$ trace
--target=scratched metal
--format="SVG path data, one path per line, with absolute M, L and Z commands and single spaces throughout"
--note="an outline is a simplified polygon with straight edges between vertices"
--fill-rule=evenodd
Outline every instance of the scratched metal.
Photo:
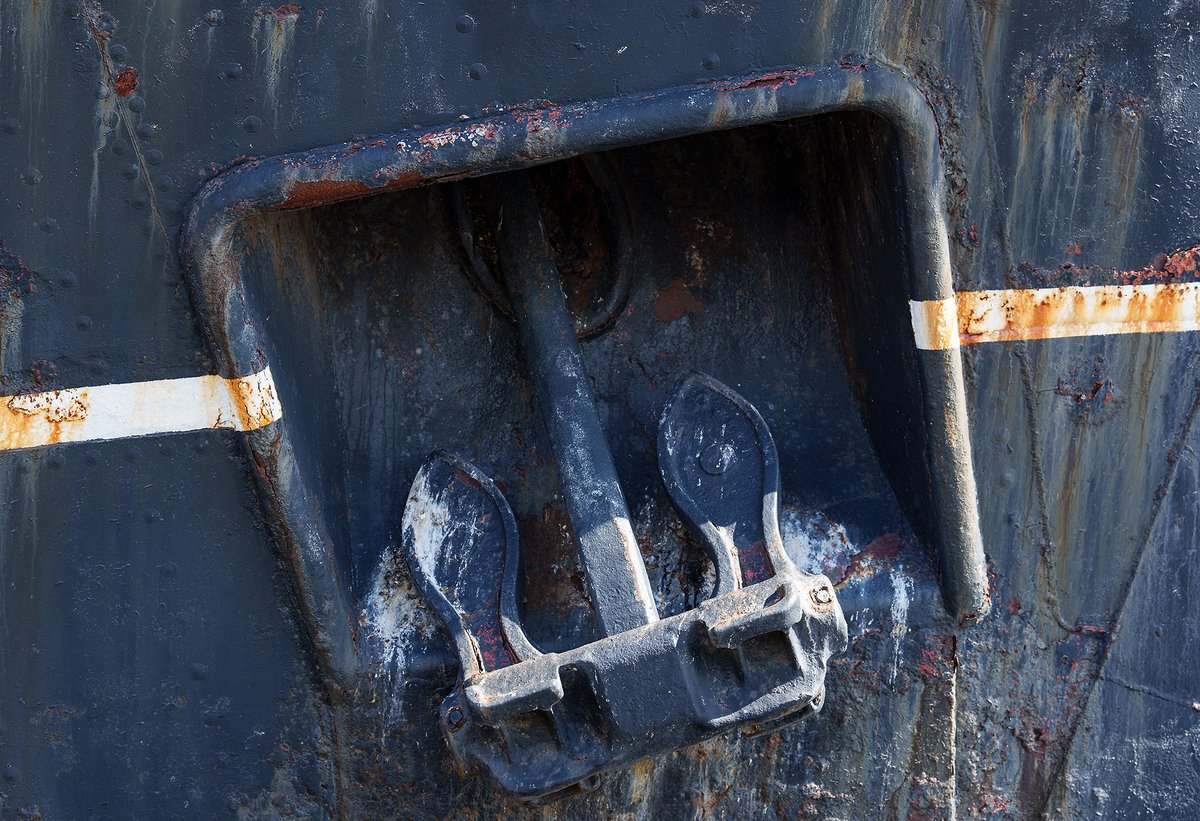
M 1195 818 L 1200 812 L 1196 546 L 1198 343 L 1192 332 L 974 344 L 963 350 L 982 520 L 996 606 L 986 621 L 959 634 L 942 618 L 932 562 L 912 534 L 861 433 L 824 279 L 887 265 L 904 206 L 877 174 L 887 140 L 865 120 L 835 120 L 629 150 L 621 159 L 641 237 L 632 316 L 585 348 L 657 591 L 664 613 L 686 607 L 706 590 L 701 552 L 689 547 L 648 480 L 653 456 L 638 422 L 653 419 L 686 359 L 709 366 L 764 412 L 781 449 L 787 544 L 801 565 L 829 573 L 851 625 L 852 650 L 832 668 L 826 709 L 803 726 L 754 739 L 721 739 L 604 777 L 596 790 L 554 808 L 565 817 Z M 1112 0 L 720 2 L 445 3 L 234 4 L 0 2 L 0 395 L 213 374 L 208 341 L 190 307 L 176 254 L 183 209 L 207 179 L 236 163 L 416 126 L 432 128 L 524 101 L 577 102 L 784 67 L 877 61 L 900 68 L 922 86 L 939 119 L 955 285 L 961 291 L 1132 284 L 1123 273 L 1168 271 L 1173 253 L 1197 246 L 1200 83 L 1196 3 Z M 533 564 L 531 633 L 548 646 L 590 631 L 553 481 L 504 321 L 474 294 L 451 252 L 448 218 L 435 194 L 412 192 L 258 220 L 244 252 L 279 308 L 270 321 L 296 343 L 271 373 L 310 395 L 303 437 L 329 464 L 326 501 L 343 512 L 341 569 L 389 632 L 394 663 L 360 692 L 331 696 L 313 662 L 236 431 L 209 431 L 0 454 L 0 817 L 535 817 L 543 814 L 451 772 L 434 711 L 454 666 L 447 643 L 400 573 L 367 572 L 391 546 L 407 486 L 428 450 L 462 439 L 489 457 L 516 510 Z M 1193 281 L 1186 272 L 1132 282 Z

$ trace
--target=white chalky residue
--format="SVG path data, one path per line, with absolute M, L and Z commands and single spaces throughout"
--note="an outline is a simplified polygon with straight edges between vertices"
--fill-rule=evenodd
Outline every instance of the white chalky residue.
M 826 568 L 837 564 L 838 553 L 847 554 L 850 548 L 848 538 L 843 527 L 827 518 L 824 514 L 800 511 L 784 505 L 780 517 L 780 532 L 785 551 L 799 569 L 809 573 L 824 573 Z
M 403 560 L 396 546 L 389 546 L 385 551 L 379 564 L 363 609 L 363 620 L 367 624 L 370 639 L 377 643 L 379 656 L 384 662 L 382 673 L 390 683 L 390 687 L 382 689 L 384 704 L 382 708 L 381 743 L 388 727 L 398 726 L 403 714 L 404 681 L 407 677 L 408 656 L 415 646 L 423 641 L 423 635 L 432 634 L 436 629 L 428 612 L 418 604 L 418 598 L 408 576 L 398 566 Z
M 907 620 L 909 608 L 911 602 L 912 582 L 908 576 L 895 573 L 889 576 L 893 589 L 893 598 L 890 609 L 890 614 L 892 623 L 891 634 L 895 641 L 893 665 L 889 681 L 894 682 L 898 674 L 900 662 L 902 641 L 908 629 Z
M 436 561 L 442 547 L 454 528 L 448 508 L 441 496 L 430 493 L 425 472 L 421 470 L 414 481 L 404 513 L 404 530 L 411 529 L 413 542 L 412 552 L 414 557 L 426 575 L 432 579 L 436 579 Z

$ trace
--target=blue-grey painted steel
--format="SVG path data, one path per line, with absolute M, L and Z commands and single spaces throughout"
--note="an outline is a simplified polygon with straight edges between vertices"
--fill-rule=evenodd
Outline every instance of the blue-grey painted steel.
M 554 120 L 606 100 L 731 97 L 727 133 L 695 136 L 713 126 L 709 103 L 656 119 L 596 106 L 598 138 L 627 193 L 637 260 L 627 308 L 609 331 L 580 345 L 660 610 L 668 619 L 707 598 L 704 551 L 679 525 L 658 482 L 653 426 L 685 370 L 710 372 L 760 409 L 780 448 L 782 541 L 799 568 L 829 574 L 850 627 L 850 651 L 830 668 L 827 708 L 804 724 L 751 739 L 726 737 L 610 775 L 556 809 L 566 816 L 698 817 L 1195 817 L 1200 811 L 1195 627 L 1197 336 L 1185 332 L 975 345 L 961 351 L 967 420 L 993 613 L 967 631 L 946 615 L 929 546 L 937 540 L 922 453 L 921 396 L 906 380 L 922 366 L 898 342 L 914 272 L 904 241 L 919 215 L 894 129 L 867 112 L 764 125 L 763 105 L 789 99 L 805 67 L 853 78 L 901 77 L 928 111 L 951 280 L 938 292 L 1190 279 L 1162 260 L 1198 243 L 1196 6 L 1190 2 L 834 3 L 445 4 L 88 3 L 0 3 L 0 394 L 272 368 L 289 437 L 214 431 L 0 453 L 0 815 L 7 817 L 428 817 L 529 814 L 486 779 L 451 776 L 437 709 L 459 666 L 449 640 L 418 601 L 398 551 L 401 507 L 422 459 L 437 446 L 469 450 L 509 497 L 531 566 L 523 601 L 530 637 L 554 652 L 595 634 L 563 532 L 562 508 L 511 328 L 467 283 L 446 203 L 412 178 L 377 197 L 323 183 L 281 211 L 287 192 L 240 188 L 274 157 L 302 158 L 293 179 L 321 179 L 319 147 L 346 170 L 397 162 L 393 135 L 461 172 L 565 157 L 572 127 Z M 210 218 L 207 248 L 231 252 L 256 328 L 221 341 L 212 316 L 244 317 L 239 303 L 208 304 L 188 291 L 190 215 Z M 522 126 L 492 157 L 445 131 L 463 118 Z

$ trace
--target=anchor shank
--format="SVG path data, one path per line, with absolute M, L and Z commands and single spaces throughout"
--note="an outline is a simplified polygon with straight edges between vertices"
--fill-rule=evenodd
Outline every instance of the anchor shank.
M 601 629 L 609 636 L 659 620 L 641 553 L 632 531 L 628 509 L 597 412 L 592 386 L 583 367 L 578 341 L 532 187 L 524 174 L 510 174 L 489 186 L 500 206 L 497 242 L 502 273 L 519 330 L 527 364 L 555 456 L 568 513 L 574 529 L 594 609 Z

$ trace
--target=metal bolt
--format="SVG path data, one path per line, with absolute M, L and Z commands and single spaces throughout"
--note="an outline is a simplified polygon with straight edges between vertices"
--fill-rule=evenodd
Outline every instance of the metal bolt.
M 447 724 L 452 731 L 458 731 L 465 723 L 466 718 L 464 712 L 460 706 L 453 706 L 448 711 L 446 715 Z
M 817 604 L 822 604 L 822 605 L 831 603 L 833 600 L 832 592 L 826 587 L 822 587 L 812 590 L 812 597 Z
M 735 450 L 730 444 L 715 443 L 704 450 L 699 458 L 702 469 L 711 475 L 720 475 L 727 471 L 735 459 Z

